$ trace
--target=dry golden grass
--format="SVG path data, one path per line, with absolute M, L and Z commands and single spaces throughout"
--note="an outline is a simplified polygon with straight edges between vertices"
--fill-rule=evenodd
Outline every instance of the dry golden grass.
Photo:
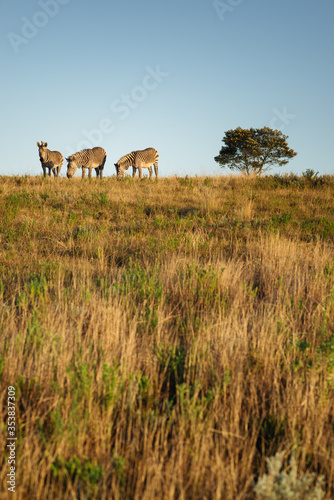
M 273 179 L 256 181 L 231 177 L 203 178 L 162 178 L 157 182 L 107 178 L 103 182 L 29 177 L 0 178 L 0 297 L 1 445 L 7 447 L 7 386 L 16 387 L 16 498 L 21 499 L 59 498 L 126 499 L 255 499 L 254 484 L 265 471 L 265 458 L 282 450 L 295 451 L 299 471 L 325 475 L 327 497 L 334 497 L 334 436 L 333 432 L 334 350 L 334 212 L 332 183 L 321 185 L 278 185 Z M 1 461 L 0 488 L 2 498 L 6 498 L 8 466 L 6 452 Z

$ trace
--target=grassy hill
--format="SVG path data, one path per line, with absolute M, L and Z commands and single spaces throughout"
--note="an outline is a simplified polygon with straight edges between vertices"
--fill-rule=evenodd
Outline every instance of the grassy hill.
M 16 498 L 159 499 L 231 499 L 255 498 L 254 485 L 266 472 L 266 459 L 285 449 L 283 467 L 288 466 L 293 451 L 300 478 L 309 473 L 325 477 L 324 492 L 334 498 L 334 177 L 309 175 L 273 176 L 255 180 L 233 177 L 205 177 L 162 178 L 158 181 L 106 178 L 102 180 L 46 179 L 39 177 L 0 177 L 0 309 L 1 445 L 6 451 L 8 386 L 15 386 L 16 448 Z M 5 499 L 9 455 L 7 450 L 1 459 L 0 490 Z

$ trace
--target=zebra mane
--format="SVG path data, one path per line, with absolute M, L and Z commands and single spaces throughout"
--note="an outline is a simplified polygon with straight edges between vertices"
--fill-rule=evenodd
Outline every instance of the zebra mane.
M 119 165 L 123 167 L 127 167 L 132 165 L 134 161 L 135 156 L 135 152 L 134 151 L 130 153 L 121 157 L 119 161 L 118 162 Z
M 71 160 L 81 159 L 86 157 L 89 153 L 88 154 L 89 149 L 85 148 L 87 149 L 83 149 L 75 153 L 68 157 Z

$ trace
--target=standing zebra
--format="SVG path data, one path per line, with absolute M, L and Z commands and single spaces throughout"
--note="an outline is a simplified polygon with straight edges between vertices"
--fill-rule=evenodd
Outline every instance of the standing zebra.
M 41 164 L 43 171 L 44 177 L 46 177 L 46 169 L 49 168 L 49 176 L 51 176 L 51 169 L 55 177 L 58 177 L 61 168 L 63 163 L 63 157 L 61 153 L 57 151 L 50 151 L 47 147 L 47 142 L 43 143 L 41 140 L 41 145 L 38 141 L 37 144 L 39 151 L 39 156 Z
M 117 163 L 114 164 L 116 169 L 117 174 L 117 178 L 120 179 L 124 176 L 124 172 L 132 165 L 133 171 L 132 177 L 135 177 L 136 169 L 138 169 L 139 173 L 139 177 L 142 178 L 142 168 L 148 168 L 149 172 L 150 178 L 152 177 L 152 165 L 154 165 L 154 170 L 157 179 L 158 177 L 158 163 L 159 155 L 157 151 L 153 148 L 149 148 L 142 150 L 134 151 L 126 155 L 119 159 Z
M 106 159 L 106 152 L 103 148 L 99 147 L 95 147 L 91 149 L 85 149 L 70 156 L 66 159 L 68 163 L 67 166 L 67 176 L 69 179 L 72 178 L 75 173 L 77 168 L 82 168 L 82 180 L 85 176 L 86 167 L 89 169 L 88 177 L 91 178 L 91 174 L 93 167 L 96 172 L 96 176 L 102 179 L 104 166 Z

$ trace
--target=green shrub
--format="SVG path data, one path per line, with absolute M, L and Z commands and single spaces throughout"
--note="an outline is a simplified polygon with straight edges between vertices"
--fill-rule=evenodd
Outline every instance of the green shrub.
M 266 458 L 268 473 L 261 477 L 254 488 L 257 500 L 320 500 L 326 497 L 322 489 L 324 482 L 323 476 L 318 477 L 315 482 L 315 473 L 308 473 L 298 476 L 297 466 L 295 458 L 292 454 L 289 466 L 290 471 L 282 470 L 285 451 L 283 451 L 270 458 Z

